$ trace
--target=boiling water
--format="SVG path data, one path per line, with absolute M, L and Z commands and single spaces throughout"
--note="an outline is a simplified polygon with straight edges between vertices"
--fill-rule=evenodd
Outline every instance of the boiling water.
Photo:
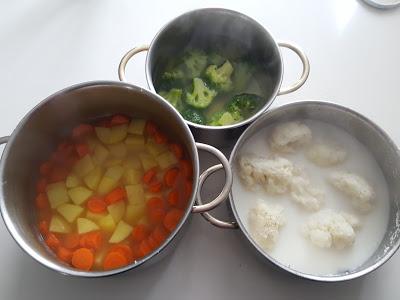
M 362 265 L 375 252 L 383 238 L 387 227 L 389 216 L 389 197 L 387 184 L 380 168 L 370 152 L 358 141 L 340 128 L 319 121 L 305 120 L 304 123 L 310 127 L 313 135 L 313 143 L 319 141 L 338 145 L 346 149 L 348 156 L 345 162 L 333 167 L 321 168 L 308 161 L 304 154 L 304 149 L 293 154 L 283 155 L 304 171 L 308 176 L 312 184 L 325 192 L 325 196 L 323 209 L 327 208 L 352 213 L 360 219 L 362 225 L 360 229 L 356 230 L 356 238 L 354 244 L 350 247 L 342 250 L 334 249 L 322 249 L 315 246 L 301 234 L 302 226 L 308 219 L 312 213 L 299 206 L 291 200 L 289 195 L 271 196 L 262 191 L 250 191 L 243 186 L 238 176 L 234 176 L 233 191 L 235 205 L 240 219 L 249 233 L 248 214 L 250 209 L 255 206 L 258 199 L 274 204 L 278 204 L 284 207 L 284 213 L 286 220 L 286 225 L 280 229 L 280 236 L 274 248 L 267 252 L 277 261 L 295 270 L 305 273 L 317 275 L 337 274 L 353 270 Z M 374 188 L 376 195 L 374 206 L 370 213 L 363 215 L 354 210 L 347 198 L 328 183 L 327 178 L 331 171 L 346 170 L 363 176 Z M 243 154 L 255 154 L 261 156 L 267 156 L 271 154 L 267 144 L 267 139 L 272 128 L 268 127 L 261 130 L 247 141 L 240 151 L 239 156 Z M 236 165 L 234 172 L 239 173 Z

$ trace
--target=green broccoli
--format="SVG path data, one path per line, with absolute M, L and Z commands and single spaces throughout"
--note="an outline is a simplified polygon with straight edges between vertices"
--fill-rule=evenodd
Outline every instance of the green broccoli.
M 173 81 L 180 80 L 184 79 L 185 75 L 183 70 L 179 68 L 176 68 L 171 70 L 163 72 L 162 79 L 164 80 Z
M 232 64 L 227 60 L 223 65 L 218 68 L 217 65 L 212 65 L 208 66 L 205 72 L 205 73 L 207 77 L 213 85 L 214 85 L 219 89 L 223 91 L 228 91 L 232 89 L 232 85 L 231 76 L 234 70 Z
M 249 63 L 243 62 L 239 62 L 234 65 L 234 72 L 232 78 L 233 82 L 233 86 L 235 90 L 236 91 L 241 92 L 245 90 L 251 78 L 253 72 L 254 72 L 253 67 Z
M 212 52 L 208 57 L 208 62 L 212 65 L 220 66 L 222 64 L 227 60 L 222 56 L 215 52 Z
M 210 105 L 210 104 L 214 98 L 217 94 L 218 93 L 214 90 L 209 88 L 202 79 L 198 78 L 194 78 L 193 81 L 193 89 L 192 93 L 187 92 L 186 95 L 186 103 L 196 108 L 205 108 Z
M 221 111 L 213 114 L 207 123 L 207 125 L 214 126 L 219 126 L 230 125 L 239 121 L 241 121 L 234 118 L 237 116 L 235 116 L 229 112 L 225 111 Z
M 168 91 L 160 91 L 158 94 L 161 96 L 174 106 L 177 110 L 181 110 L 183 106 L 182 99 L 182 93 L 183 93 L 182 89 L 173 88 Z
M 204 125 L 205 123 L 205 118 L 202 113 L 198 110 L 193 108 L 188 107 L 182 111 L 181 114 L 185 120 L 195 123 Z
M 236 119 L 243 119 L 247 118 L 253 114 L 263 103 L 263 98 L 259 96 L 254 94 L 243 93 L 233 96 L 231 100 L 227 103 L 226 110 L 235 116 Z
M 192 78 L 199 77 L 202 73 L 207 65 L 207 58 L 206 54 L 202 51 L 198 50 L 190 50 L 184 55 L 183 60 L 188 72 L 188 75 Z

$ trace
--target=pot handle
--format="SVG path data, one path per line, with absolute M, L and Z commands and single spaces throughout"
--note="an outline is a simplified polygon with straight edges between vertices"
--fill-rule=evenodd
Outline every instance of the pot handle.
M 217 197 L 211 201 L 205 204 L 201 203 L 193 206 L 192 211 L 194 213 L 203 213 L 213 209 L 224 201 L 229 195 L 232 185 L 233 181 L 233 177 L 231 168 L 229 162 L 223 153 L 217 149 L 209 145 L 201 143 L 196 143 L 196 147 L 200 150 L 206 151 L 214 155 L 221 163 L 218 169 L 224 169 L 225 173 L 225 183 L 223 189 Z M 206 170 L 200 175 L 198 188 L 196 193 L 196 197 L 200 197 L 200 195 L 203 184 L 207 177 L 213 173 Z
M 308 77 L 310 72 L 310 64 L 308 59 L 305 53 L 297 46 L 291 43 L 287 42 L 278 42 L 279 47 L 282 47 L 290 49 L 298 55 L 302 63 L 303 67 L 302 74 L 298 81 L 294 83 L 294 84 L 290 86 L 285 88 L 281 88 L 278 93 L 278 95 L 282 95 L 290 93 L 297 90 L 298 89 L 304 84 Z
M 124 81 L 124 82 L 128 81 L 126 79 L 125 72 L 126 66 L 129 60 L 135 55 L 141 52 L 150 50 L 149 49 L 149 45 L 144 45 L 136 47 L 135 47 L 128 51 L 122 58 L 119 65 L 118 69 L 118 73 L 120 81 Z
M 207 221 L 213 225 L 220 228 L 227 229 L 237 229 L 238 227 L 237 223 L 235 221 L 231 221 L 229 222 L 220 220 L 214 217 L 208 212 L 202 212 L 201 214 L 204 218 Z M 199 178 L 199 186 L 201 187 L 204 182 L 208 176 L 219 170 L 223 168 L 223 164 L 219 164 L 210 167 L 203 172 Z M 203 205 L 202 199 L 200 193 L 200 191 L 197 195 L 196 200 L 196 204 Z
M 3 136 L 5 137 L 0 137 L 0 145 L 3 144 L 7 143 L 10 137 L 11 136 Z

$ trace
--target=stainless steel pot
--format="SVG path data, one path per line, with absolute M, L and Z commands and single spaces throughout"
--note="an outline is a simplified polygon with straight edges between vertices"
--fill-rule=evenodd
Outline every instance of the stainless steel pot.
M 232 175 L 228 160 L 220 151 L 208 145 L 195 142 L 189 129 L 183 119 L 172 106 L 157 95 L 130 84 L 108 81 L 95 81 L 71 86 L 48 97 L 35 107 L 23 118 L 14 131 L 11 136 L 0 138 L 0 144 L 7 143 L 2 155 L 0 166 L 0 176 L 2 184 L 0 188 L 0 209 L 7 228 L 14 239 L 23 250 L 40 263 L 49 268 L 64 274 L 87 277 L 98 277 L 111 275 L 126 271 L 154 261 L 166 253 L 167 248 L 171 249 L 183 232 L 184 227 L 190 219 L 192 214 L 207 211 L 215 207 L 227 198 L 232 184 Z M 183 218 L 177 227 L 160 247 L 150 255 L 123 268 L 107 271 L 99 271 L 87 272 L 78 270 L 68 266 L 59 261 L 55 255 L 47 249 L 41 238 L 37 229 L 34 206 L 35 184 L 38 171 L 39 163 L 49 156 L 56 143 L 62 139 L 64 134 L 75 125 L 80 122 L 107 115 L 121 112 L 135 116 L 143 116 L 156 120 L 167 133 L 171 133 L 186 147 L 193 165 L 193 192 L 187 209 Z M 200 193 L 202 185 L 199 181 L 199 163 L 198 150 L 206 151 L 214 155 L 224 166 L 226 177 L 225 184 L 220 194 L 207 205 L 194 205 L 195 195 Z
M 174 56 L 189 45 L 202 49 L 212 48 L 222 37 L 225 42 L 226 52 L 231 48 L 233 43 L 240 43 L 243 54 L 252 57 L 264 69 L 266 77 L 270 77 L 263 84 L 267 98 L 263 107 L 253 116 L 236 124 L 225 126 L 211 126 L 201 125 L 187 121 L 197 141 L 205 142 L 218 147 L 228 145 L 242 133 L 246 125 L 258 118 L 272 103 L 277 96 L 293 92 L 302 86 L 308 78 L 310 68 L 308 60 L 303 51 L 292 43 L 284 42 L 277 42 L 268 31 L 256 21 L 245 15 L 235 11 L 218 8 L 208 8 L 190 11 L 174 19 L 164 26 L 156 35 L 149 46 L 147 45 L 136 47 L 127 52 L 122 59 L 119 66 L 119 77 L 121 81 L 126 81 L 125 70 L 127 62 L 136 54 L 144 51 L 148 51 L 145 68 L 147 83 L 150 90 L 155 92 L 154 81 L 158 73 L 170 58 Z M 303 65 L 302 75 L 298 81 L 289 87 L 281 87 L 283 75 L 283 62 L 279 47 L 283 47 L 293 50 L 299 57 Z
M 219 220 L 207 213 L 202 214 L 210 223 L 221 228 L 240 229 L 241 234 L 264 261 L 270 262 L 280 269 L 303 278 L 319 281 L 333 282 L 353 279 L 364 275 L 376 269 L 382 265 L 396 252 L 400 245 L 400 151 L 387 134 L 370 120 L 356 112 L 345 107 L 326 102 L 304 101 L 282 106 L 266 113 L 246 129 L 237 142 L 230 156 L 230 163 L 232 167 L 236 164 L 237 155 L 247 140 L 261 129 L 278 122 L 303 119 L 319 120 L 339 127 L 358 139 L 361 143 L 367 147 L 378 163 L 385 177 L 389 188 L 390 204 L 390 212 L 389 221 L 386 233 L 381 243 L 376 251 L 365 263 L 354 270 L 333 275 L 325 276 L 303 273 L 282 264 L 263 251 L 252 238 L 240 218 L 235 205 L 235 196 L 232 189 L 230 196 L 229 207 L 235 221 L 227 222 Z M 204 172 L 200 178 L 200 184 L 210 174 L 220 169 L 222 165 L 215 165 Z M 196 201 L 202 203 L 199 194 Z M 232 169 L 235 178 L 235 168 Z

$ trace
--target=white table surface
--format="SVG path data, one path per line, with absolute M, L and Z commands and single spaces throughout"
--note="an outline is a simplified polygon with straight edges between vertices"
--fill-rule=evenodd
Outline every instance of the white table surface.
M 328 1 L 312 0 L 249 1 L 150 1 L 52 0 L 44 1 L 24 0 L 12 1 L 0 0 L 0 106 L 1 118 L 0 135 L 9 135 L 23 116 L 39 101 L 59 89 L 81 82 L 102 79 L 117 80 L 117 66 L 122 55 L 133 46 L 150 42 L 155 33 L 170 19 L 190 9 L 209 6 L 230 8 L 250 15 L 270 30 L 277 39 L 293 41 L 302 46 L 310 58 L 311 73 L 307 83 L 298 92 L 277 98 L 274 105 L 305 99 L 328 100 L 348 106 L 366 115 L 387 131 L 396 143 L 400 145 L 400 132 L 398 118 L 400 107 L 399 87 L 400 83 L 400 9 L 382 11 L 374 9 L 357 0 Z M 65 277 L 43 267 L 27 256 L 16 244 L 6 230 L 4 224 L 0 224 L 0 259 L 2 263 L 0 277 L 0 299 L 8 300 L 67 299 L 289 299 L 400 299 L 400 254 L 396 255 L 385 265 L 371 274 L 350 282 L 327 284 L 306 281 L 278 272 L 260 261 L 238 237 L 236 232 L 214 228 L 196 215 L 176 250 L 160 263 L 144 270 L 132 271 L 120 276 L 93 280 Z M 127 77 L 135 84 L 145 87 L 144 54 L 139 56 L 129 66 Z M 285 74 L 284 85 L 296 79 L 301 69 L 300 63 L 291 52 L 284 50 Z M 218 190 L 217 185 L 208 188 L 207 194 Z M 225 207 L 220 207 L 218 214 L 225 217 Z

